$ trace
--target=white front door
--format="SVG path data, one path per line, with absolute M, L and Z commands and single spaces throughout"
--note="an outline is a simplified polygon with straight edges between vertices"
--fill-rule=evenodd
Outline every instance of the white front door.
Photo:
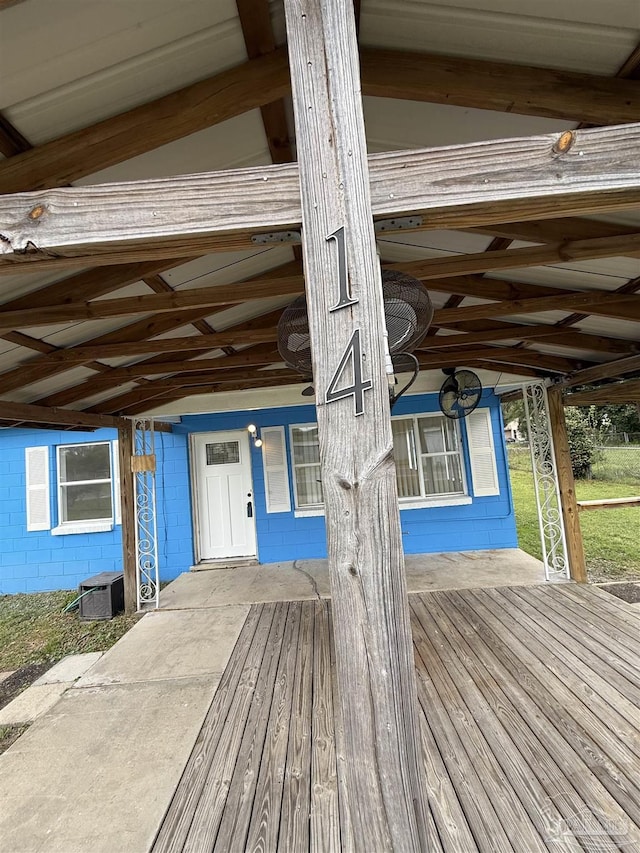
M 251 472 L 249 439 L 246 431 L 235 431 L 197 434 L 193 436 L 192 445 L 194 455 L 195 497 L 198 524 L 199 560 L 256 556 L 256 541 L 253 490 Z

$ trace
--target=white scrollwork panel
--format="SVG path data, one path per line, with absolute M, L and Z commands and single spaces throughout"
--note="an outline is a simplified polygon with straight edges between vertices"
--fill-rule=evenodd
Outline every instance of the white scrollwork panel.
M 134 438 L 134 466 L 136 521 L 137 598 L 138 609 L 152 605 L 158 608 L 159 600 L 159 577 L 156 512 L 155 465 L 155 440 L 153 419 L 137 419 L 133 422 Z
M 565 534 L 553 444 L 549 420 L 546 387 L 540 383 L 533 383 L 526 386 L 523 390 L 526 418 L 531 452 L 535 491 L 546 579 L 569 577 L 569 569 Z

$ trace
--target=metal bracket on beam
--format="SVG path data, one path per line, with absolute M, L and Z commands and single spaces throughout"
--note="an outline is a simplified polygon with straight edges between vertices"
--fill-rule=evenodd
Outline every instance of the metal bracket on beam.
M 375 221 L 374 226 L 375 232 L 378 233 L 389 231 L 412 230 L 419 228 L 423 225 L 423 218 L 420 216 L 410 216 L 408 217 L 396 217 L 389 219 Z
M 286 243 L 293 244 L 301 243 L 301 235 L 300 231 L 283 231 L 279 232 L 270 232 L 252 235 L 251 240 L 252 243 L 257 245 L 274 244 Z

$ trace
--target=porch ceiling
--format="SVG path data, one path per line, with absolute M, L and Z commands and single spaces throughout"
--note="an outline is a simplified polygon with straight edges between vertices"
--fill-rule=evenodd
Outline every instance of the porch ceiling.
M 135 180 L 293 161 L 295 154 L 281 3 L 264 0 L 167 0 L 88 4 L 84 0 L 0 0 L 0 191 L 7 193 Z M 66 259 L 0 255 L 0 423 L 29 423 L 27 403 L 40 424 L 44 409 L 62 407 L 94 416 L 147 413 L 172 414 L 301 401 L 299 381 L 282 364 L 274 346 L 277 316 L 303 283 L 299 246 L 254 246 L 249 232 L 219 237 L 214 247 L 169 258 L 160 250 L 106 265 L 101 257 L 84 269 Z M 365 0 L 358 4 L 365 115 L 370 153 L 550 134 L 578 127 L 640 122 L 640 17 L 636 0 L 605 4 L 592 0 L 527 3 L 522 0 L 435 0 L 428 2 Z M 607 213 L 436 229 L 380 233 L 382 264 L 421 264 L 436 310 L 434 326 L 418 352 L 423 368 L 417 390 L 435 390 L 442 382 L 441 368 L 455 363 L 478 371 L 486 384 L 506 385 L 532 377 L 559 379 L 569 388 L 599 387 L 609 402 L 638 402 L 640 330 L 640 208 Z M 436 259 L 461 265 L 434 279 Z M 467 255 L 478 257 L 471 275 L 462 264 Z

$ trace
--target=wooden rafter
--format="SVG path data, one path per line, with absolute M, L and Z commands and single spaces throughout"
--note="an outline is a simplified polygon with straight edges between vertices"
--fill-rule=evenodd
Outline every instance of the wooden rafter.
M 640 355 L 635 355 L 611 361 L 577 371 L 564 378 L 561 383 L 562 387 L 574 387 L 578 385 L 586 385 L 596 383 L 604 379 L 609 379 L 622 377 L 626 374 L 640 370 Z
M 275 50 L 200 82 L 119 115 L 42 145 L 0 166 L 0 192 L 14 192 L 60 186 L 247 111 L 282 99 L 289 91 L 289 76 L 284 50 Z M 636 81 L 474 60 L 366 48 L 361 51 L 364 94 L 561 118 L 570 121 L 584 121 L 600 125 L 640 121 L 640 98 Z
M 634 379 L 605 385 L 597 389 L 586 390 L 565 395 L 563 403 L 567 406 L 579 406 L 602 405 L 610 403 L 640 403 L 640 379 Z
M 52 408 L 3 400 L 0 403 L 0 420 L 12 422 L 27 422 L 44 424 L 48 426 L 83 426 L 92 428 L 107 427 L 121 427 L 127 424 L 121 418 L 113 417 L 109 415 L 78 412 L 66 409 Z

